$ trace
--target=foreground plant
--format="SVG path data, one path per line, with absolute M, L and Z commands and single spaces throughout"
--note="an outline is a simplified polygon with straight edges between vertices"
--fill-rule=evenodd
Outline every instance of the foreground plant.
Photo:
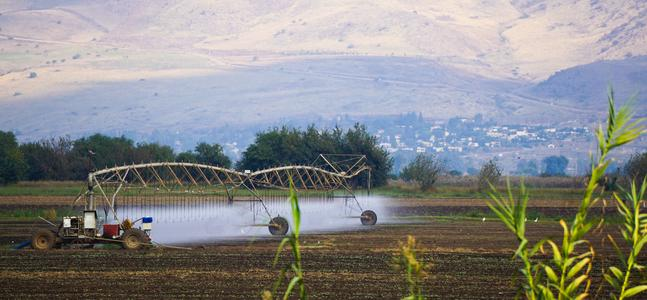
M 399 254 L 394 258 L 397 266 L 405 271 L 406 275 L 406 280 L 408 287 L 409 295 L 403 298 L 403 300 L 420 300 L 425 299 L 422 293 L 422 289 L 421 285 L 423 280 L 427 275 L 424 264 L 416 258 L 417 245 L 415 237 L 408 235 L 406 243 L 401 243 L 399 249 Z
M 516 237 L 518 242 L 518 246 L 514 255 L 522 260 L 524 267 L 520 270 L 524 277 L 527 283 L 523 285 L 527 299 L 536 299 L 537 287 L 536 283 L 539 265 L 531 263 L 531 257 L 537 253 L 539 246 L 533 248 L 528 250 L 528 241 L 525 236 L 526 228 L 526 210 L 529 197 L 529 194 L 522 180 L 520 186 L 519 197 L 515 198 L 512 193 L 509 178 L 507 181 L 507 198 L 496 192 L 494 185 L 490 184 L 491 190 L 488 194 L 492 202 L 488 202 L 487 205 Z
M 528 199 L 528 193 L 522 183 L 520 197 L 514 200 L 509 183 L 507 199 L 496 192 L 494 186 L 490 185 L 492 190 L 489 194 L 491 199 L 487 204 L 490 208 L 516 236 L 519 244 L 514 255 L 522 261 L 524 266 L 521 270 L 525 280 L 523 287 L 526 298 L 531 299 L 582 299 L 588 297 L 591 284 L 590 273 L 595 252 L 588 241 L 582 238 L 591 230 L 594 224 L 588 217 L 588 213 L 591 207 L 601 199 L 603 190 L 598 188 L 598 183 L 605 173 L 611 161 L 609 157 L 611 150 L 634 140 L 646 132 L 641 125 L 643 119 L 632 121 L 634 115 L 629 104 L 625 104 L 617 112 L 615 106 L 612 90 L 609 95 L 609 108 L 606 131 L 601 126 L 595 131 L 598 142 L 598 151 L 584 195 L 577 212 L 570 224 L 563 220 L 559 220 L 563 230 L 563 237 L 560 244 L 548 239 L 539 242 L 529 249 L 525 231 L 526 211 Z M 550 245 L 552 258 L 550 263 L 533 260 L 533 256 L 543 249 L 544 244 Z
M 289 242 L 293 258 L 291 262 L 286 264 L 281 270 L 279 276 L 273 285 L 272 291 L 266 290 L 262 292 L 262 299 L 265 300 L 275 299 L 279 288 L 282 284 L 283 280 L 290 271 L 292 272 L 292 277 L 289 281 L 287 288 L 283 295 L 282 299 L 288 299 L 295 288 L 298 288 L 298 295 L 299 299 L 307 299 L 307 294 L 304 279 L 301 258 L 300 244 L 299 240 L 300 224 L 300 218 L 301 214 L 297 197 L 292 179 L 290 177 L 290 196 L 291 210 L 294 224 L 293 224 L 291 234 L 283 239 L 279 245 L 272 265 L 275 266 L 279 263 L 280 254 Z
M 644 271 L 645 267 L 637 263 L 637 258 L 643 247 L 647 242 L 647 213 L 641 213 L 641 207 L 644 202 L 644 196 L 647 185 L 647 178 L 644 178 L 639 191 L 634 181 L 631 185 L 631 191 L 625 193 L 625 198 L 627 203 L 618 195 L 614 194 L 618 210 L 623 218 L 623 229 L 621 230 L 622 236 L 629 248 L 629 255 L 625 256 L 616 242 L 610 234 L 608 236 L 620 260 L 620 267 L 613 266 L 609 268 L 610 273 L 604 274 L 605 280 L 614 288 L 616 293 L 611 294 L 612 299 L 625 299 L 636 295 L 647 290 L 647 284 L 638 285 L 631 287 L 630 277 L 632 271 Z

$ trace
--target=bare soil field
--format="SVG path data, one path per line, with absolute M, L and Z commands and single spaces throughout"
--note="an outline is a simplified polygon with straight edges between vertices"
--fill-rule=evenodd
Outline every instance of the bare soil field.
M 149 298 L 152 294 L 163 298 L 198 297 L 225 299 L 258 299 L 262 290 L 269 288 L 278 274 L 278 268 L 271 265 L 279 239 L 273 237 L 215 242 L 210 244 L 190 245 L 191 250 L 163 249 L 159 248 L 137 251 L 128 251 L 117 249 L 61 249 L 42 252 L 31 250 L 8 250 L 8 244 L 26 239 L 34 226 L 44 226 L 34 222 L 5 220 L 0 222 L 0 242 L 5 250 L 0 250 L 0 296 L 11 298 L 38 297 L 46 298 L 103 297 Z M 407 293 L 403 274 L 394 268 L 392 258 L 399 244 L 409 234 L 416 236 L 422 248 L 420 258 L 430 264 L 429 275 L 424 285 L 426 293 L 432 298 L 455 299 L 511 299 L 517 294 L 518 266 L 511 258 L 516 244 L 514 238 L 501 223 L 493 220 L 442 219 L 427 216 L 424 221 L 380 223 L 374 227 L 343 232 L 327 232 L 303 235 L 303 258 L 307 288 L 313 299 L 398 299 Z M 543 237 L 559 237 L 562 230 L 556 222 L 528 222 L 529 237 L 535 241 Z M 407 200 L 391 207 L 395 212 L 410 207 L 417 216 L 436 211 L 442 206 L 419 200 L 415 204 L 407 205 Z M 598 263 L 610 255 L 609 245 L 599 244 L 602 234 L 594 234 L 589 238 L 596 246 Z M 283 255 L 282 262 L 289 259 L 287 250 Z M 12 205 L 0 205 L 0 209 L 16 206 Z M 598 273 L 595 280 L 601 280 Z
M 271 285 L 278 272 L 271 264 L 279 239 L 269 238 L 253 241 L 238 241 L 202 246 L 195 245 L 193 250 L 152 249 L 143 251 L 68 249 L 39 252 L 33 250 L 11 251 L 0 251 L 0 293 L 11 298 L 32 296 L 53 297 L 144 297 L 155 294 L 167 297 L 193 296 L 226 299 L 236 298 L 247 299 L 259 297 L 261 291 Z M 304 237 L 304 264 L 309 291 L 313 298 L 334 298 L 396 299 L 405 293 L 403 278 L 392 266 L 391 259 L 399 242 L 408 234 L 416 235 L 425 249 L 421 257 L 432 264 L 426 286 L 428 291 L 436 295 L 485 298 L 511 298 L 516 292 L 511 283 L 515 275 L 515 265 L 510 259 L 514 242 L 499 223 L 461 222 L 388 225 L 380 225 L 371 230 L 352 232 L 308 235 Z M 537 228 L 553 231 L 554 226 L 543 225 Z M 14 231 L 26 228 L 13 227 Z

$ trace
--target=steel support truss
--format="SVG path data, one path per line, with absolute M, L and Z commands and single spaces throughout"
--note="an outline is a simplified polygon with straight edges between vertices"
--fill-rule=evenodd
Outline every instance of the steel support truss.
M 368 188 L 370 194 L 370 168 L 366 163 L 366 157 L 362 155 L 322 155 L 311 165 L 293 165 L 270 168 L 251 172 L 242 172 L 231 169 L 203 164 L 179 162 L 161 162 L 126 165 L 103 169 L 88 174 L 88 188 L 74 200 L 74 204 L 84 200 L 85 210 L 96 210 L 98 205 L 102 206 L 106 214 L 110 213 L 116 221 L 121 222 L 118 212 L 119 201 L 129 195 L 149 195 L 133 203 L 161 203 L 165 200 L 157 200 L 162 193 L 174 194 L 220 196 L 229 204 L 238 201 L 252 202 L 254 208 L 258 203 L 261 212 L 272 218 L 271 214 L 259 190 L 289 190 L 291 181 L 295 190 L 306 192 L 313 191 L 330 192 L 341 191 L 341 195 L 332 196 L 339 198 L 344 198 L 346 202 L 351 201 L 361 212 L 362 208 L 348 181 L 365 171 L 368 175 Z M 170 201 L 178 200 L 171 197 Z

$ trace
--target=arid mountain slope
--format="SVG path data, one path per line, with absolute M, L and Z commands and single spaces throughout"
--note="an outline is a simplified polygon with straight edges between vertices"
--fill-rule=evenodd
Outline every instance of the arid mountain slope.
M 544 79 L 557 70 L 605 59 L 614 59 L 647 54 L 647 2 L 641 0 L 625 1 L 474 1 L 468 4 L 462 1 L 311 1 L 284 0 L 275 1 L 22 1 L 0 4 L 0 26 L 4 35 L 66 42 L 108 44 L 121 47 L 224 51 L 232 53 L 243 51 L 263 53 L 331 53 L 365 55 L 423 56 L 473 72 L 496 77 L 514 77 L 534 80 Z

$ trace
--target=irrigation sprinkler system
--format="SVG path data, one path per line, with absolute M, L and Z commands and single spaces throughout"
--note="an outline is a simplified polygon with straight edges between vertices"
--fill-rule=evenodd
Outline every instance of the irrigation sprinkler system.
M 364 155 L 334 154 L 322 154 L 310 165 L 293 165 L 270 168 L 252 172 L 248 170 L 242 172 L 222 167 L 194 163 L 174 162 L 162 162 L 126 165 L 95 171 L 88 174 L 87 187 L 73 202 L 73 206 L 82 202 L 84 207 L 83 216 L 66 216 L 56 230 L 41 230 L 35 233 L 32 240 L 32 247 L 36 249 L 47 249 L 64 244 L 118 243 L 127 249 L 137 249 L 151 244 L 150 233 L 153 221 L 176 222 L 213 219 L 224 213 L 232 213 L 224 208 L 240 203 L 248 207 L 252 214 L 251 226 L 265 226 L 272 235 L 285 235 L 289 229 L 289 221 L 278 213 L 290 205 L 288 198 L 291 181 L 302 202 L 312 200 L 333 204 L 343 201 L 343 214 L 347 217 L 359 218 L 362 225 L 375 225 L 378 216 L 372 210 L 364 210 L 353 190 L 353 181 L 362 173 L 366 174 L 367 192 L 370 196 L 371 170 Z

